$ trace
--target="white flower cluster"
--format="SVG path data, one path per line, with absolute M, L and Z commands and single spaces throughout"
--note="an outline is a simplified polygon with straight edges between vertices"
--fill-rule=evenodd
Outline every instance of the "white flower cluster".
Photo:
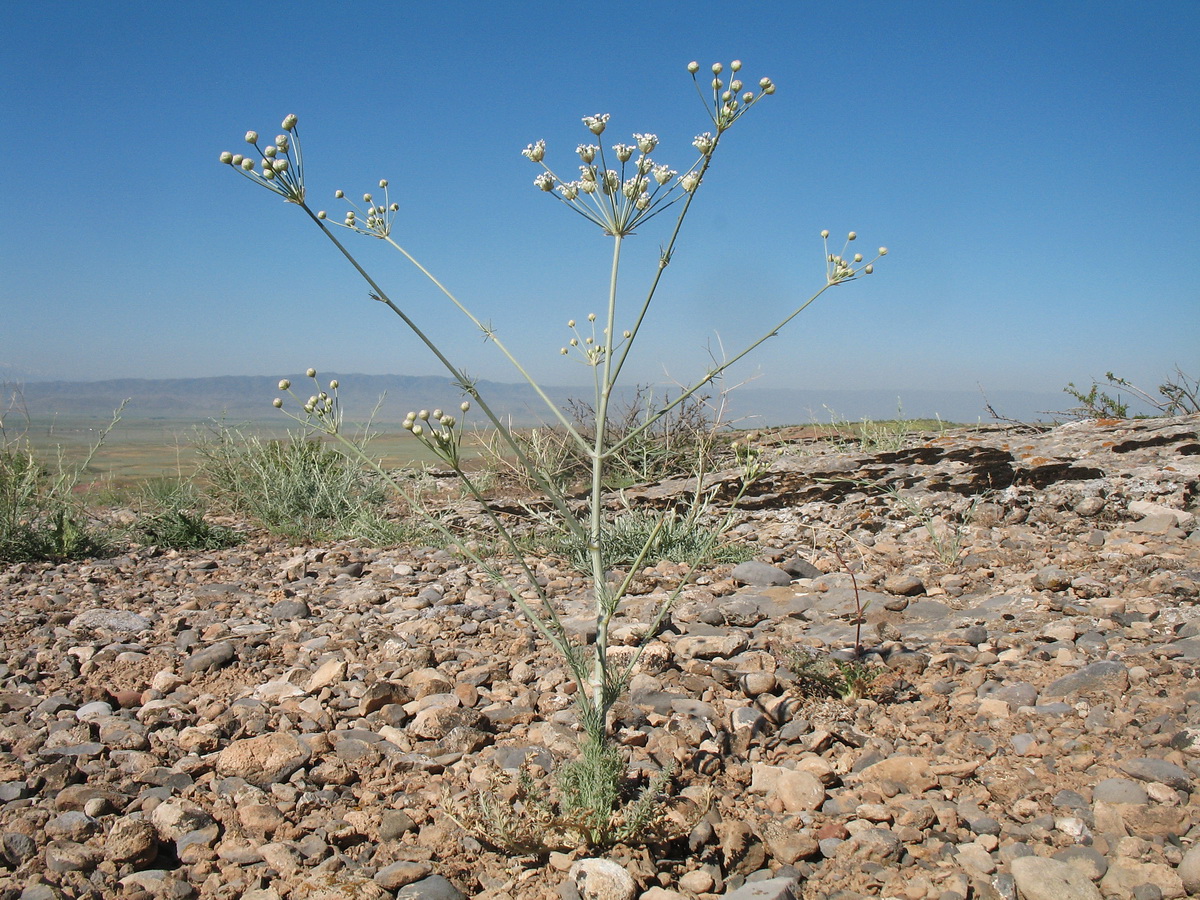
M 229 165 L 257 183 L 282 196 L 286 201 L 301 204 L 305 197 L 302 162 L 298 135 L 296 131 L 297 119 L 296 115 L 288 115 L 282 122 L 283 133 L 276 136 L 274 144 L 259 148 L 259 134 L 254 131 L 247 131 L 244 140 L 256 150 L 259 158 L 257 163 L 253 157 L 226 151 L 221 153 L 219 159 L 222 164 Z
M 542 139 L 527 146 L 522 154 L 545 169 L 534 180 L 535 187 L 546 193 L 557 193 L 558 198 L 590 221 L 602 227 L 610 235 L 628 235 L 638 225 L 664 209 L 678 198 L 677 188 L 692 191 L 699 182 L 698 173 L 690 171 L 680 178 L 677 171 L 655 161 L 648 155 L 658 147 L 658 137 L 653 134 L 633 134 L 633 144 L 617 143 L 610 148 L 615 158 L 612 168 L 608 165 L 604 148 L 593 144 L 579 144 L 575 150 L 581 161 L 578 179 L 564 180 L 544 163 L 546 144 Z M 583 124 L 597 136 L 603 131 L 609 119 L 609 114 L 583 117 Z
M 545 169 L 533 181 L 541 192 L 552 194 L 586 219 L 602 227 L 607 234 L 622 236 L 631 234 L 635 227 L 668 207 L 685 194 L 696 190 L 723 132 L 763 97 L 774 93 L 775 86 L 768 77 L 760 80 L 758 93 L 748 90 L 741 94 L 744 83 L 736 77 L 726 85 L 719 76 L 725 68 L 719 63 L 713 65 L 711 117 L 716 131 L 698 134 L 692 142 L 701 157 L 683 174 L 655 162 L 649 155 L 658 147 L 658 136 L 648 133 L 634 133 L 632 144 L 616 143 L 610 147 L 616 161 L 609 166 L 603 147 L 592 144 L 581 144 L 575 149 L 581 161 L 578 179 L 562 179 L 545 163 L 546 145 L 544 139 L 528 145 L 521 153 Z M 602 135 L 611 117 L 606 113 L 583 117 L 582 123 L 594 136 Z M 693 62 L 687 67 L 694 80 L 700 64 Z M 736 75 L 743 63 L 735 60 L 729 67 Z
M 399 209 L 399 204 L 391 201 L 388 192 L 388 179 L 382 179 L 377 183 L 384 192 L 384 199 L 378 202 L 371 192 L 363 193 L 363 202 L 368 204 L 365 209 L 360 209 L 351 201 L 347 201 L 348 208 L 342 222 L 332 223 L 362 234 L 384 239 L 390 235 L 395 214 Z M 345 191 L 337 190 L 334 195 L 337 200 L 345 199 Z M 326 220 L 328 215 L 324 209 L 316 214 L 318 219 Z
M 874 263 L 889 253 L 886 247 L 879 247 L 876 257 L 864 265 L 864 256 L 860 253 L 848 254 L 849 245 L 857 239 L 857 232 L 849 232 L 846 243 L 841 253 L 830 253 L 828 247 L 829 230 L 822 230 L 821 236 L 825 243 L 825 249 L 828 284 L 834 285 L 853 280 L 861 274 L 871 275 L 874 270 Z

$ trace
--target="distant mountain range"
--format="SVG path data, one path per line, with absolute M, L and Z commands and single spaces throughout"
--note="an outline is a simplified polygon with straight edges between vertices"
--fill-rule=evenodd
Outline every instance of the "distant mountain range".
M 34 420 L 55 416 L 106 418 L 127 398 L 126 418 L 201 421 L 218 418 L 240 422 L 278 421 L 283 417 L 270 403 L 280 393 L 276 376 L 221 376 L 185 379 L 124 379 L 97 381 L 36 381 L 6 386 L 5 407 L 10 398 Z M 998 391 L 984 396 L 979 390 L 821 390 L 756 388 L 748 384 L 728 393 L 726 418 L 746 427 L 815 422 L 932 418 L 967 423 L 992 420 L 986 404 L 1002 416 L 1027 422 L 1055 418 L 1050 412 L 1068 407 L 1071 399 L 1060 393 Z M 384 401 L 374 421 L 381 424 L 399 423 L 409 410 L 440 407 L 456 411 L 463 397 L 447 378 L 428 376 L 368 375 L 321 373 L 321 385 L 338 378 L 340 398 L 347 422 L 365 422 L 382 396 Z M 476 387 L 497 413 L 522 426 L 544 420 L 542 403 L 527 385 L 480 381 Z M 313 392 L 313 381 L 299 374 L 290 378 L 299 401 L 284 395 L 286 406 L 294 410 Z M 587 387 L 548 387 L 547 396 L 560 405 L 588 395 Z M 655 387 L 655 397 L 677 392 L 678 388 Z M 634 394 L 628 390 L 617 406 L 630 404 Z

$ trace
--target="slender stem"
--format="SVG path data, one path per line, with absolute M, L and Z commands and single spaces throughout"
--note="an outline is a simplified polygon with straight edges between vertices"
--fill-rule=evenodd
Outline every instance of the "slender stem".
M 447 288 L 428 270 L 406 250 L 389 236 L 385 240 L 403 255 L 423 274 L 477 327 L 493 342 L 535 392 L 572 438 L 584 451 L 588 448 L 586 442 L 562 411 L 549 397 L 513 354 L 508 349 L 490 326 L 480 320 Z
M 833 285 L 827 284 L 788 315 L 773 328 L 733 357 L 710 370 L 704 378 L 684 390 L 672 401 L 661 408 L 607 450 L 611 453 L 616 453 L 625 445 L 636 438 L 661 418 L 711 382 L 770 338 L 778 336 L 781 330 Z
M 639 332 L 656 292 L 657 288 L 675 247 L 683 222 L 698 191 L 703 182 L 703 177 L 712 159 L 711 154 L 705 158 L 700 171 L 700 181 L 694 190 L 690 192 L 678 216 L 672 233 L 660 257 L 660 262 L 646 297 L 631 330 L 630 338 L 626 341 L 612 373 L 614 381 L 618 378 L 632 346 Z
M 522 466 L 534 479 L 546 494 L 562 517 L 567 528 L 580 539 L 586 539 L 585 529 L 575 518 L 561 493 L 553 485 L 530 461 L 507 427 L 490 407 L 484 398 L 475 391 L 466 375 L 454 365 L 408 315 L 394 303 L 377 283 L 329 229 L 323 221 L 305 204 L 300 205 L 373 290 L 375 297 L 391 309 L 427 347 L 451 374 L 460 387 L 469 393 L 515 455 Z
M 605 574 L 602 547 L 603 478 L 609 453 L 606 449 L 608 407 L 613 385 L 612 381 L 614 333 L 619 266 L 623 237 L 617 233 L 614 239 L 602 367 L 599 396 L 595 411 L 595 444 L 591 453 L 592 477 L 590 501 L 589 546 L 596 613 L 597 631 L 595 646 L 596 659 L 592 683 L 593 703 L 602 711 L 606 709 L 604 702 L 608 683 L 607 660 L 608 628 L 615 606 L 611 601 Z M 607 723 L 603 719 L 600 724 L 601 737 L 605 731 Z

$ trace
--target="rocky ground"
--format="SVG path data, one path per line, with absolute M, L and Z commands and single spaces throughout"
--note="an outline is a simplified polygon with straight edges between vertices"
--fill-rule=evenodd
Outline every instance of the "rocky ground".
M 1070 424 L 1046 431 L 1007 426 L 913 436 L 903 449 L 870 452 L 779 438 L 780 456 L 748 502 L 735 536 L 756 546 L 756 563 L 700 572 L 650 649 L 614 724 L 635 778 L 675 767 L 664 840 L 653 847 L 617 847 L 595 860 L 578 850 L 523 857 L 500 853 L 463 831 L 451 816 L 481 791 L 512 796 L 503 776 L 525 763 L 535 775 L 575 753 L 568 674 L 496 588 L 444 550 L 285 545 L 263 537 L 223 553 L 179 554 L 144 547 L 110 560 L 8 567 L 0 580 L 0 898 L 244 898 L 250 900 L 389 898 L 900 898 L 904 900 L 1170 898 L 1200 894 L 1200 682 L 1200 418 Z M 788 649 L 841 650 L 854 644 L 855 586 L 865 607 L 862 643 L 886 670 L 863 700 L 831 700 L 784 665 Z M 616 639 L 629 642 L 683 572 L 668 563 L 643 572 Z M 584 582 L 569 572 L 544 565 L 540 573 L 586 634 Z M 638 503 L 666 504 L 679 485 L 659 484 L 629 494 Z

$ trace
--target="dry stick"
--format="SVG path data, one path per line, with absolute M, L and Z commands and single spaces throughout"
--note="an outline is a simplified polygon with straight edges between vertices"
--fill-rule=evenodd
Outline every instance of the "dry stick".
M 863 608 L 861 603 L 860 592 L 854 572 L 846 562 L 835 542 L 831 547 L 833 552 L 840 564 L 850 576 L 854 592 L 856 609 L 855 618 L 855 640 L 854 655 L 856 659 L 862 657 L 861 634 L 863 619 Z

